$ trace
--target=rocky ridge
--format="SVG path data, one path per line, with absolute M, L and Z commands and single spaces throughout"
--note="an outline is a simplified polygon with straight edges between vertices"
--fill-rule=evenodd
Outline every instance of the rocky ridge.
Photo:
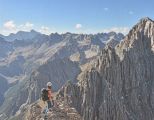
M 25 106 L 21 107 L 20 111 L 18 111 L 18 113 L 13 117 L 9 119 L 12 120 L 20 120 L 18 119 L 27 120 L 45 120 L 43 119 L 48 120 L 82 120 L 81 116 L 80 115 L 76 110 L 76 109 L 72 107 L 67 103 L 64 100 L 63 102 L 63 98 L 60 99 L 55 101 L 55 105 L 50 112 L 49 110 L 48 113 L 43 113 L 44 109 L 46 108 L 46 104 L 45 104 L 41 101 L 39 100 L 36 102 L 27 106 Z
M 75 107 L 80 114 L 83 118 L 83 120 L 153 120 L 154 116 L 154 102 L 153 104 L 154 98 L 154 66 L 154 53 L 153 49 L 154 41 L 154 23 L 150 18 L 145 18 L 140 20 L 140 22 L 136 25 L 133 28 L 121 43 L 114 49 L 110 47 L 106 47 L 98 58 L 94 64 L 92 69 L 85 71 L 84 72 L 78 84 L 69 84 L 64 87 L 59 91 L 59 95 L 65 96 L 69 95 L 72 102 L 72 106 Z M 68 101 L 67 96 L 63 101 Z

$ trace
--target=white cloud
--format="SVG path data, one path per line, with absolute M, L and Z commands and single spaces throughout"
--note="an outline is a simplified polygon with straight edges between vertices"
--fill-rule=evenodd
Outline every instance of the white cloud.
M 15 21 L 9 20 L 11 21 L 6 21 L 3 25 L 5 29 L 7 29 L 11 30 L 16 28 L 16 26 L 14 22 Z
M 75 28 L 77 29 L 81 29 L 82 28 L 82 24 L 76 24 Z
M 17 26 L 18 31 L 19 30 L 26 31 L 31 31 L 29 30 L 33 29 L 34 25 L 33 23 L 27 22 L 25 23 Z
M 132 15 L 135 13 L 133 11 L 129 11 L 129 14 Z
M 48 35 L 52 33 L 51 29 L 50 28 L 45 26 L 41 26 L 40 30 L 38 31 L 44 34 L 47 34 Z
M 2 25 L 4 26 L 0 28 L 0 34 L 7 35 L 9 35 L 11 33 L 17 33 L 19 31 L 29 31 L 33 29 L 34 29 L 44 34 L 47 34 L 48 35 L 52 33 L 54 31 L 51 31 L 55 28 L 52 28 L 52 29 L 48 27 L 43 25 L 40 27 L 34 27 L 34 24 L 30 22 L 26 22 L 22 24 L 14 24 L 16 23 L 12 20 L 8 21 L 7 21 Z M 77 27 L 82 27 L 80 25 Z
M 108 11 L 110 9 L 106 7 L 105 9 L 104 7 L 104 11 Z
M 131 29 L 128 27 L 114 27 L 112 28 L 104 29 L 101 31 L 107 33 L 113 31 L 117 33 L 122 33 L 126 35 L 129 31 Z
M 19 31 L 31 31 L 29 30 L 34 29 L 34 24 L 29 22 L 25 22 L 24 24 L 16 25 L 18 24 L 14 24 L 16 23 L 12 20 L 8 21 L 7 21 L 4 23 L 2 28 L 0 28 L 0 34 L 9 35 L 11 33 L 15 33 Z
M 25 25 L 25 27 L 30 27 L 30 28 L 34 26 L 35 25 L 29 22 L 26 22 Z

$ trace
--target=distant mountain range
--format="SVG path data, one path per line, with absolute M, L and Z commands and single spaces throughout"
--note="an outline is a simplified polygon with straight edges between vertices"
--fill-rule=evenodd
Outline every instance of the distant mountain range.
M 109 46 L 114 47 L 124 38 L 124 34 L 112 32 L 108 33 L 100 33 L 92 35 L 93 34 L 79 34 L 67 33 L 63 34 L 53 33 L 49 35 L 44 35 L 33 30 L 29 32 L 25 32 L 21 31 L 15 34 L 10 34 L 9 36 L 5 36 L 1 35 L 0 40 L 0 81 L 4 81 L 6 90 L 1 85 L 0 88 L 1 93 L 0 102 L 0 113 L 6 113 L 2 116 L 11 116 L 15 114 L 19 109 L 22 104 L 32 103 L 39 98 L 41 88 L 46 86 L 46 82 L 51 81 L 53 85 L 54 90 L 56 91 L 64 85 L 66 81 L 73 81 L 75 84 L 77 81 L 77 77 L 80 72 L 85 70 L 90 64 L 90 62 L 97 58 L 101 51 L 105 46 Z
M 3 38 L 7 41 L 21 40 L 30 40 L 41 34 L 41 33 L 34 31 L 36 30 L 31 30 L 30 32 L 22 31 L 17 32 L 16 34 L 12 33 L 10 35 L 6 36 L 0 34 L 0 37 Z

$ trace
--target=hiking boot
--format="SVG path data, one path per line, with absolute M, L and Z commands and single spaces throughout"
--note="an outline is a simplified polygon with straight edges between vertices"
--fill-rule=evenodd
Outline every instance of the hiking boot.
M 52 108 L 49 108 L 49 112 L 53 111 L 52 110 Z

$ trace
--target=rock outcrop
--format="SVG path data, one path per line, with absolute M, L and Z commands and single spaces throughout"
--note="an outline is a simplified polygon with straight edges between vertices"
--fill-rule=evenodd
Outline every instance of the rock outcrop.
M 154 43 L 154 21 L 148 18 L 140 19 L 140 22 L 136 25 L 133 28 L 121 43 L 117 45 L 115 49 L 110 47 L 105 48 L 94 64 L 93 68 L 88 71 L 84 71 L 81 79 L 78 84 L 69 84 L 62 88 L 59 92 L 59 96 L 70 96 L 70 99 L 73 107 L 75 107 L 83 118 L 83 120 L 154 120 L 154 59 L 154 53 L 153 49 Z M 68 102 L 68 98 L 64 97 L 64 101 Z

